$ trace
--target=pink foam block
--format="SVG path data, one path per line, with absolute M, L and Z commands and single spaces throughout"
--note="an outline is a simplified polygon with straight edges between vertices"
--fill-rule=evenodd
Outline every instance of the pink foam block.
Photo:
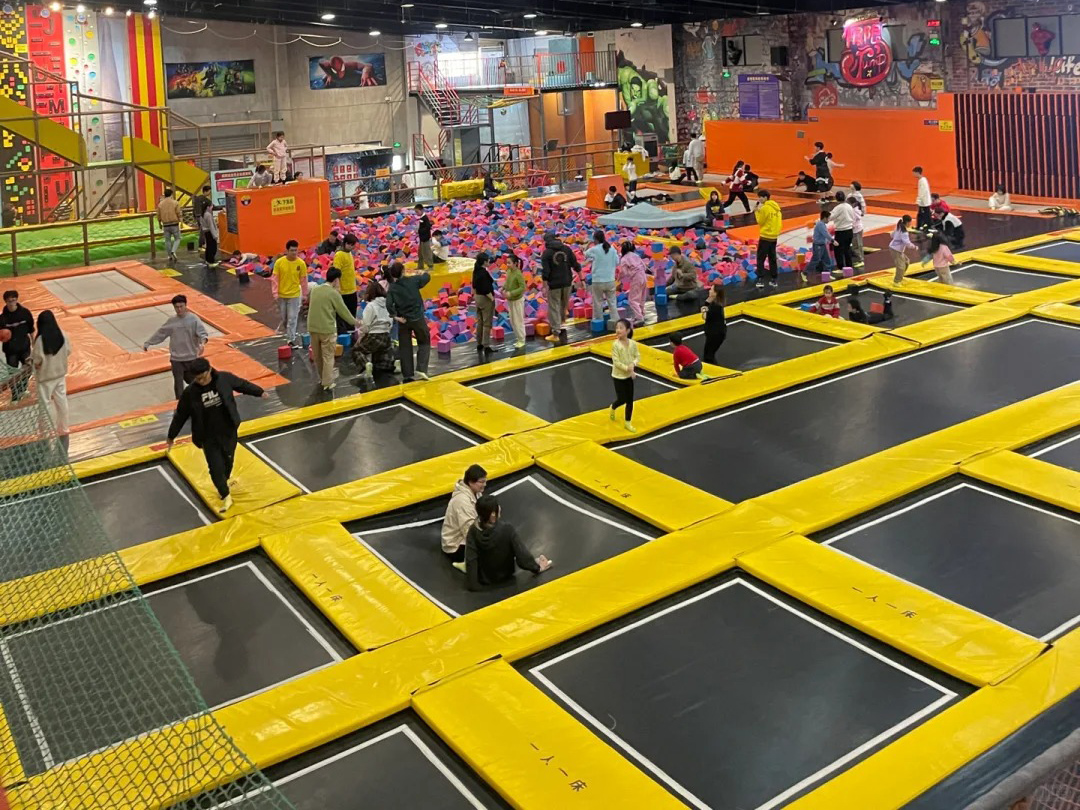
M 438 339 L 436 346 L 437 348 L 437 352 L 443 354 L 450 353 L 452 344 L 451 340 Z
M 531 323 L 526 322 L 525 325 L 525 332 L 526 336 L 535 336 L 536 327 L 535 322 Z
M 493 340 L 503 340 L 505 336 L 505 331 L 503 327 L 499 326 L 494 326 L 491 330 L 491 336 Z

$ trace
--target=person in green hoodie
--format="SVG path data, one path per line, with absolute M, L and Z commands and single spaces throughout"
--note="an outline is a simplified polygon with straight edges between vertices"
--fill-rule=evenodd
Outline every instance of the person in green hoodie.
M 507 270 L 503 285 L 503 293 L 507 303 L 509 319 L 514 333 L 515 348 L 520 349 L 525 347 L 524 304 L 524 297 L 526 290 L 526 283 L 523 275 L 522 260 L 518 255 L 512 252 L 507 252 Z
M 318 367 L 321 385 L 324 391 L 332 390 L 335 373 L 334 363 L 337 340 L 337 318 L 350 326 L 355 326 L 356 320 L 346 306 L 339 290 L 342 270 L 332 266 L 326 272 L 325 283 L 318 285 L 311 291 L 309 299 L 308 328 L 311 338 L 312 355 Z
M 478 591 L 514 580 L 517 567 L 538 574 L 548 570 L 553 562 L 542 555 L 534 557 L 521 540 L 512 524 L 499 520 L 500 510 L 496 496 L 484 495 L 476 501 L 477 520 L 469 529 L 466 537 L 465 560 L 467 586 L 470 591 Z

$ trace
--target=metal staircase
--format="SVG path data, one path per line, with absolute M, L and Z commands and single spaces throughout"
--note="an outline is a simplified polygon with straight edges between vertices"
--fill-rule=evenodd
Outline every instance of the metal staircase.
M 441 76 L 436 65 L 425 65 L 417 63 L 409 63 L 409 90 L 416 93 L 427 107 L 441 128 L 448 128 L 474 126 L 479 125 L 479 116 L 476 107 L 463 104 L 460 95 L 453 85 Z

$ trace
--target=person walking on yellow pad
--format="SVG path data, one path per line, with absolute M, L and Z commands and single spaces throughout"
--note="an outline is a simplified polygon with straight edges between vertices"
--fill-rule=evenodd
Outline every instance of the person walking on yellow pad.
M 187 386 L 179 400 L 167 434 L 167 449 L 171 450 L 177 436 L 190 417 L 192 427 L 192 443 L 203 451 L 212 481 L 222 501 L 218 509 L 221 514 L 227 513 L 233 503 L 229 488 L 237 483 L 231 477 L 238 439 L 238 428 L 241 422 L 233 392 L 264 398 L 268 395 L 261 387 L 227 372 L 213 369 L 206 358 L 200 356 L 190 364 L 189 369 L 193 376 L 191 384 Z

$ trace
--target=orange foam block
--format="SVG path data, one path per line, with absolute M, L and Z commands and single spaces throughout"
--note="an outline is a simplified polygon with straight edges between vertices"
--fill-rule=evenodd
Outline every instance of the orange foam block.
M 535 332 L 537 336 L 543 337 L 548 335 L 552 332 L 550 326 L 547 322 L 539 321 L 535 324 Z

